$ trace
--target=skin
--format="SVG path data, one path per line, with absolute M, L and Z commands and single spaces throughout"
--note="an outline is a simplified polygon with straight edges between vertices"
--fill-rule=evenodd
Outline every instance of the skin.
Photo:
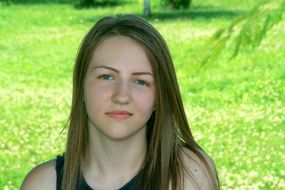
M 86 74 L 84 85 L 85 103 L 88 116 L 89 141 L 88 150 L 88 154 L 83 157 L 81 163 L 83 176 L 89 185 L 94 189 L 106 190 L 115 189 L 119 189 L 138 173 L 146 153 L 146 124 L 151 115 L 154 110 L 155 104 L 155 88 L 152 73 L 152 69 L 145 53 L 144 49 L 131 39 L 127 37 L 119 36 L 106 39 L 98 46 L 93 55 Z M 56 183 L 55 160 L 51 160 L 36 167 L 26 176 L 20 190 L 31 190 L 45 189 L 56 190 Z M 208 176 L 205 175 L 205 168 L 202 167 L 202 163 L 189 149 L 181 152 L 187 167 L 192 173 L 204 190 L 210 190 L 211 186 L 207 181 Z M 184 189 L 193 189 L 193 183 L 186 177 Z
M 51 160 L 51 161 L 46 162 L 39 165 L 34 168 L 28 173 L 23 182 L 21 186 L 20 190 L 40 190 L 38 189 L 45 190 L 56 190 L 56 177 L 55 164 L 55 160 Z
M 154 109 L 154 99 L 155 91 L 151 65 L 148 60 L 143 49 L 130 38 L 121 36 L 117 36 L 104 40 L 95 51 L 87 71 L 84 88 L 86 108 L 89 119 L 88 125 L 90 131 L 100 139 L 99 143 L 120 142 L 137 136 L 144 136 L 146 123 L 149 119 Z M 137 134 L 142 133 L 143 135 Z

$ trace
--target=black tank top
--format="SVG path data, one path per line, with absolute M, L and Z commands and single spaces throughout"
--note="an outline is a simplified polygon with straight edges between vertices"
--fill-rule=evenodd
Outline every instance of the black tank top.
M 61 185 L 63 174 L 64 156 L 57 156 L 56 161 L 56 171 L 57 177 L 56 186 L 56 190 L 61 190 Z M 139 174 L 133 178 L 126 184 L 118 190 L 135 190 L 139 189 L 138 186 L 138 182 Z M 93 190 L 87 183 L 84 178 L 83 176 L 82 179 L 79 180 L 76 185 L 76 190 Z

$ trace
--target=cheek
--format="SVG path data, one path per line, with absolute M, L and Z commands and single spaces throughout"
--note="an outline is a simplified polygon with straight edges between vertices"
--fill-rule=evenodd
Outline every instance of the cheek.
M 89 85 L 85 90 L 85 101 L 87 110 L 92 111 L 98 111 L 103 108 L 103 107 L 106 103 L 108 98 L 108 92 L 102 88 L 96 87 L 96 85 Z M 101 90 L 98 90 L 99 89 Z
M 139 108 L 140 112 L 150 112 L 154 111 L 155 103 L 155 99 L 153 94 L 151 93 L 147 95 L 142 95 L 134 97 L 135 99 L 137 109 L 138 108 Z

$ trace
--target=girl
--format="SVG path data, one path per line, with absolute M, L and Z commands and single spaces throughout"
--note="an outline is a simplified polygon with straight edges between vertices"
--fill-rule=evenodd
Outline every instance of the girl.
M 72 105 L 69 123 L 68 137 L 65 154 L 38 166 L 29 173 L 22 184 L 21 190 L 45 189 L 64 190 L 90 189 L 105 190 L 119 189 L 124 190 L 183 190 L 215 190 L 219 189 L 218 177 L 212 160 L 195 141 L 191 133 L 184 110 L 173 64 L 167 45 L 157 30 L 141 18 L 129 15 L 114 17 L 105 17 L 98 21 L 91 29 L 84 38 L 79 51 L 74 69 Z

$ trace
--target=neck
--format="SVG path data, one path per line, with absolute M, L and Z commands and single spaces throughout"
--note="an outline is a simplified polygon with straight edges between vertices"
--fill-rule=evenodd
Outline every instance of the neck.
M 106 137 L 93 126 L 89 126 L 89 146 L 86 157 L 84 159 L 85 164 L 83 164 L 83 168 L 88 170 L 92 173 L 96 171 L 96 173 L 101 175 L 108 176 L 117 174 L 122 175 L 122 170 L 128 175 L 132 175 L 138 172 L 144 160 L 146 152 L 146 138 L 145 133 L 140 132 L 128 138 L 117 140 L 111 139 Z M 145 128 L 141 129 L 145 132 Z

